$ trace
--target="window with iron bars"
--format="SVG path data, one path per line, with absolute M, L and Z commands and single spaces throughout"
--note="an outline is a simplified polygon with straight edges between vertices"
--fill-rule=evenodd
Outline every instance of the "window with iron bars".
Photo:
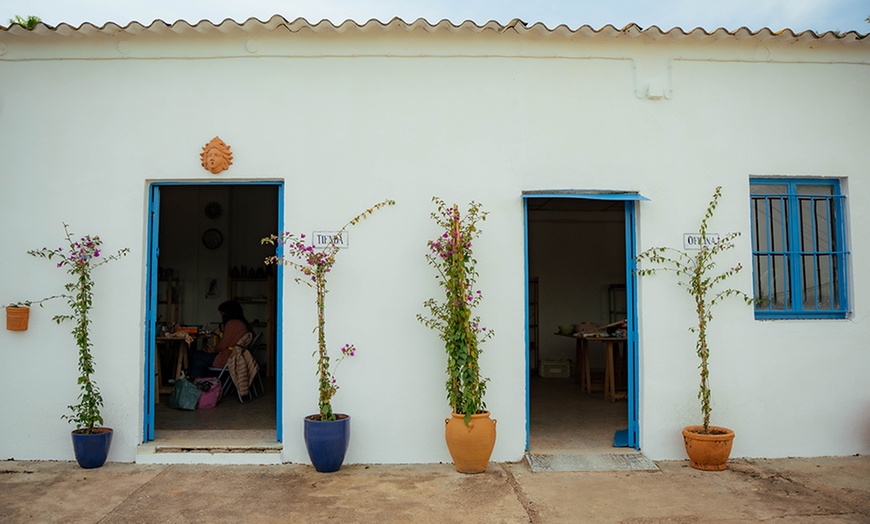
M 841 193 L 839 181 L 828 179 L 750 179 L 753 259 L 753 285 L 756 302 L 755 315 L 757 319 L 818 318 L 846 318 L 849 306 L 847 279 L 847 251 L 844 221 L 844 197 Z

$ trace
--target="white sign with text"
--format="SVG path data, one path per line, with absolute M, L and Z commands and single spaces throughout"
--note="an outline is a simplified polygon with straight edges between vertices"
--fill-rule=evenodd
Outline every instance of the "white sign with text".
M 315 248 L 326 248 L 333 244 L 339 248 L 345 249 L 349 247 L 349 237 L 347 231 L 314 231 L 312 234 L 312 243 Z
M 707 233 L 703 240 L 699 233 L 683 233 L 683 246 L 685 250 L 700 250 L 702 243 L 710 247 L 711 247 L 719 243 L 720 239 L 720 235 L 717 233 Z

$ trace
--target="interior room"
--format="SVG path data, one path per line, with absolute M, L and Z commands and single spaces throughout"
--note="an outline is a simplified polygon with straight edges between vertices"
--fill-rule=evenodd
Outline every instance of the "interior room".
M 587 386 L 576 330 L 594 330 L 626 319 L 625 283 L 626 275 L 625 234 L 625 205 L 623 201 L 542 197 L 528 199 L 529 330 L 530 418 L 529 451 L 534 454 L 588 454 L 635 452 L 633 448 L 613 447 L 615 432 L 628 427 L 628 409 L 625 397 L 625 343 L 614 346 L 616 399 L 605 399 L 605 343 L 591 339 L 587 341 L 589 381 Z
M 180 344 L 159 345 L 161 396 L 155 408 L 155 441 L 169 447 L 193 448 L 224 443 L 231 446 L 276 446 L 275 345 L 276 310 L 274 270 L 262 262 L 275 248 L 260 245 L 260 239 L 278 230 L 278 192 L 275 185 L 174 185 L 161 187 L 157 311 L 158 332 L 188 326 L 210 331 L 219 326 L 218 304 L 231 298 L 241 302 L 246 317 L 262 335 L 254 354 L 261 368 L 265 393 L 242 403 L 233 392 L 212 409 L 191 411 L 170 409 L 167 403 Z M 626 319 L 625 288 L 625 225 L 624 202 L 573 198 L 532 198 L 528 202 L 530 373 L 530 452 L 540 454 L 589 454 L 633 452 L 633 448 L 613 447 L 614 432 L 627 427 L 627 403 L 624 396 L 605 400 L 605 353 L 599 341 L 588 342 L 589 386 L 583 384 L 577 338 L 573 336 L 574 327 L 603 326 Z M 616 389 L 625 393 L 625 350 L 622 344 L 616 349 Z M 560 334 L 560 327 L 572 327 L 570 335 Z M 193 343 L 190 352 L 203 344 L 206 338 Z
M 169 185 L 160 186 L 157 305 L 156 318 L 159 400 L 155 408 L 155 441 L 189 447 L 200 441 L 225 441 L 229 444 L 276 443 L 276 288 L 275 268 L 264 264 L 265 258 L 274 252 L 274 247 L 261 244 L 260 239 L 278 231 L 278 186 L 249 184 Z M 259 338 L 251 353 L 259 366 L 263 386 L 258 395 L 244 397 L 244 403 L 233 390 L 213 408 L 190 411 L 168 408 L 168 398 L 180 367 L 184 369 L 190 360 L 179 357 L 179 351 L 190 354 L 217 340 L 211 335 L 220 325 L 219 305 L 228 299 L 241 303 L 244 315 Z M 192 340 L 161 340 L 162 336 L 183 329 L 192 334 Z

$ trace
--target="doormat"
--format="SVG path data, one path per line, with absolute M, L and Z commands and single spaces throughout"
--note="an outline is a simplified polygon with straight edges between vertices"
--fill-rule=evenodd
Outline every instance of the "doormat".
M 599 471 L 658 471 L 658 467 L 650 459 L 639 453 L 633 454 L 556 454 L 552 455 L 526 454 L 526 460 L 533 472 L 576 472 Z

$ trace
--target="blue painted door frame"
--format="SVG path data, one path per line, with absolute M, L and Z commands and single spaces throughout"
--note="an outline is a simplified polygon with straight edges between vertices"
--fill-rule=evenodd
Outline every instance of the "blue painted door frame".
M 188 187 L 210 185 L 269 185 L 276 186 L 278 203 L 278 222 L 275 226 L 275 231 L 280 231 L 284 220 L 284 182 L 273 181 L 253 182 L 229 181 L 224 182 L 160 182 L 151 184 L 149 197 L 147 238 L 148 256 L 146 264 L 146 302 L 145 331 L 144 398 L 143 441 L 147 442 L 155 439 L 154 415 L 156 370 L 155 351 L 155 339 L 156 325 L 159 242 L 160 187 Z M 281 441 L 282 429 L 282 351 L 283 329 L 281 320 L 283 316 L 283 268 L 280 264 L 276 268 L 276 323 L 276 440 Z
M 155 362 L 156 345 L 155 340 L 157 301 L 157 271 L 159 252 L 159 212 L 160 192 L 158 186 L 152 185 L 149 197 L 147 242 L 148 250 L 148 256 L 146 266 L 147 281 L 145 326 L 144 405 L 144 425 L 143 440 L 147 442 L 155 439 L 154 419 L 156 367 Z
M 611 193 L 567 191 L 529 191 L 523 193 L 524 211 L 524 251 L 525 255 L 524 266 L 526 287 L 525 292 L 526 316 L 528 320 L 529 291 L 528 286 L 529 277 L 528 208 L 528 199 L 547 198 L 563 198 L 624 201 L 626 288 L 627 316 L 628 396 L 628 446 L 639 449 L 638 403 L 639 385 L 638 347 L 635 261 L 636 251 L 636 202 L 650 199 L 636 193 Z M 527 321 L 525 328 L 526 358 L 526 450 L 529 451 L 530 429 L 530 368 L 528 347 L 530 342 L 529 326 Z

